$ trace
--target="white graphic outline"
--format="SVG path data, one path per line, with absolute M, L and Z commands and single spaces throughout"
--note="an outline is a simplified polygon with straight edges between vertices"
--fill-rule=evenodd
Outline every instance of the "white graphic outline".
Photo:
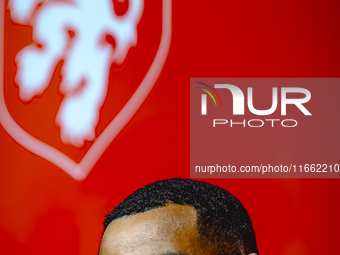
M 5 8 L 4 3 L 0 5 L 0 27 L 3 28 L 0 36 L 0 123 L 4 129 L 16 142 L 29 151 L 59 167 L 76 180 L 84 180 L 103 153 L 115 138 L 135 114 L 151 91 L 159 76 L 162 70 L 168 55 L 171 39 L 171 26 L 172 4 L 171 0 L 162 0 L 162 35 L 157 53 L 147 73 L 138 88 L 120 111 L 104 130 L 96 139 L 90 148 L 78 164 L 60 151 L 55 148 L 36 138 L 27 132 L 13 119 L 8 110 L 5 102 L 4 93 L 4 12 Z

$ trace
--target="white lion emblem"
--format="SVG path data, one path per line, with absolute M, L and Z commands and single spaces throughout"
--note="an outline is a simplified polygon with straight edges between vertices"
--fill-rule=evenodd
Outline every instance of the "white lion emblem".
M 141 17 L 143 9 L 143 0 L 129 0 L 129 8 L 123 16 L 117 16 L 114 11 L 113 1 L 109 0 L 76 0 L 64 1 L 42 0 L 10 0 L 9 5 L 12 20 L 21 24 L 30 24 L 33 28 L 33 43 L 24 48 L 16 55 L 17 71 L 15 81 L 19 86 L 19 95 L 21 100 L 29 101 L 36 95 L 42 94 L 47 88 L 57 64 L 63 58 L 64 62 L 61 72 L 62 80 L 59 90 L 65 95 L 56 117 L 56 123 L 60 126 L 62 142 L 78 147 L 82 146 L 85 140 L 93 140 L 95 136 L 95 128 L 98 123 L 100 110 L 106 96 L 110 66 L 113 62 L 120 64 L 124 61 L 129 50 L 137 41 L 137 25 Z M 105 39 L 107 35 L 112 36 L 116 42 L 115 50 Z M 74 33 L 73 37 L 69 37 L 69 31 Z M 36 7 L 41 4 L 40 8 Z

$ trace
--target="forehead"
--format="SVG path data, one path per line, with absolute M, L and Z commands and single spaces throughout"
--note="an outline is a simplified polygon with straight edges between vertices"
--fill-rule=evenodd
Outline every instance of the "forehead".
M 188 254 L 200 254 L 199 235 L 197 231 L 197 215 L 196 211 L 192 206 L 184 205 L 168 204 L 170 205 L 132 216 L 124 217 L 110 223 L 105 232 L 103 237 L 100 251 L 100 255 L 133 255 Z

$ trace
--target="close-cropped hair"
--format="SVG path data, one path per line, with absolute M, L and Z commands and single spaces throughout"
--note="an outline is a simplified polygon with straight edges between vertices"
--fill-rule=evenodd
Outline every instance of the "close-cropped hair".
M 214 185 L 205 182 L 186 179 L 173 178 L 175 179 L 164 180 L 153 183 L 137 190 L 130 195 L 111 212 L 106 217 L 104 221 L 104 231 L 111 222 L 124 216 L 130 216 L 148 211 L 171 204 L 188 205 L 194 207 L 197 213 L 197 222 L 198 232 L 203 243 L 206 242 L 212 244 L 215 250 L 215 254 L 224 254 L 241 255 L 253 253 L 258 253 L 254 230 L 249 215 L 238 199 L 226 190 Z

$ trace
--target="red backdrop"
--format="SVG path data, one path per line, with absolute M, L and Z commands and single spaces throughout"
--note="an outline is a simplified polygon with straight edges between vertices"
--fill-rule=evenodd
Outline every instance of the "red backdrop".
M 85 180 L 77 182 L 57 167 L 27 151 L 17 143 L 0 126 L 0 232 L 1 254 L 96 254 L 100 243 L 103 218 L 110 209 L 136 189 L 154 181 L 174 177 L 189 178 L 189 86 L 191 77 L 340 77 L 340 71 L 340 2 L 332 0 L 319 1 L 267 1 L 174 1 L 173 6 L 172 40 L 168 59 L 160 77 L 151 93 L 138 112 L 106 150 Z M 209 179 L 208 182 L 219 185 L 228 190 L 240 199 L 249 212 L 256 232 L 260 254 L 304 255 L 337 254 L 340 205 L 340 179 Z M 10 21 L 8 9 L 5 16 L 5 98 L 10 112 L 23 127 L 41 139 L 59 148 L 76 160 L 80 159 L 92 143 L 78 149 L 63 145 L 59 138 L 59 129 L 54 124 L 54 114 L 62 98 L 61 94 L 56 93 L 60 78 L 61 60 L 49 88 L 42 97 L 35 98 L 30 104 L 24 104 L 18 98 L 18 89 L 13 83 L 16 70 L 14 59 L 15 53 L 31 42 L 31 27 L 18 25 Z M 101 132 L 133 92 L 150 65 L 159 41 L 161 26 L 161 1 L 150 1 L 145 4 L 145 11 L 138 27 L 138 46 L 130 50 L 129 57 L 122 66 L 112 66 L 108 99 L 112 98 L 115 103 L 105 102 L 97 132 Z M 290 155 L 296 153 L 293 144 L 288 146 Z M 123 87 L 114 86 L 117 81 L 125 82 Z

